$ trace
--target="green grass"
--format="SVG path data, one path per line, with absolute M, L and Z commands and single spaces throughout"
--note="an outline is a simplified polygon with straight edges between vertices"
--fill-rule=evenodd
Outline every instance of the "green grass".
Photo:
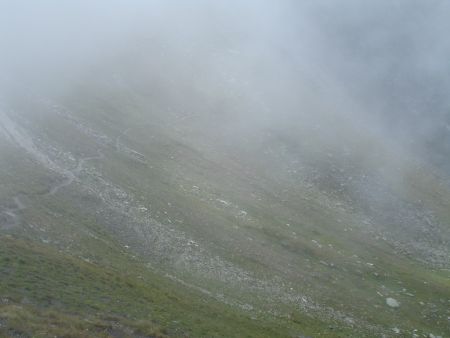
M 268 319 L 251 320 L 247 314 L 212 300 L 203 295 L 184 288 L 150 272 L 139 270 L 131 262 L 127 269 L 127 273 L 107 269 L 88 263 L 42 245 L 8 236 L 1 236 L 0 269 L 1 274 L 0 289 L 2 304 L 0 308 L 0 319 L 6 326 L 2 324 L 3 333 L 14 332 L 42 336 L 53 334 L 64 336 L 94 336 L 98 334 L 108 335 L 108 330 L 115 325 L 132 334 L 190 336 L 219 336 L 223 337 L 240 336 L 256 337 L 271 336 L 286 336 L 296 326 L 299 331 L 302 325 L 288 325 Z M 313 320 L 300 316 L 296 321 L 303 320 L 306 332 L 310 331 L 317 323 Z M 139 279 L 135 274 L 138 270 L 141 274 Z
M 3 145 L 0 151 L 0 206 L 11 205 L 13 196 L 23 193 L 28 208 L 20 214 L 20 226 L 0 232 L 0 245 L 0 335 L 97 337 L 108 336 L 275 337 L 286 337 L 304 335 L 327 337 L 369 337 L 392 333 L 396 326 L 406 335 L 417 329 L 420 334 L 448 334 L 450 278 L 448 272 L 427 265 L 414 257 L 400 252 L 389 242 L 375 239 L 376 234 L 363 224 L 365 208 L 357 201 L 349 206 L 347 202 L 353 198 L 350 187 L 336 193 L 338 182 L 328 174 L 331 166 L 340 165 L 356 176 L 393 158 L 392 152 L 377 149 L 370 140 L 354 146 L 354 162 L 361 166 L 351 169 L 346 158 L 323 159 L 326 152 L 337 152 L 332 146 L 321 144 L 312 150 L 288 138 L 281 140 L 274 157 L 264 158 L 264 147 L 246 150 L 206 143 L 191 125 L 171 124 L 171 119 L 155 111 L 147 112 L 151 105 L 144 99 L 94 89 L 75 93 L 66 102 L 70 110 L 87 125 L 108 136 L 112 142 L 106 144 L 84 134 L 64 118 L 51 116 L 50 122 L 43 114 L 33 122 L 33 133 L 75 157 L 95 155 L 100 147 L 106 157 L 86 164 L 93 171 L 80 174 L 81 184 L 75 183 L 50 197 L 41 196 L 58 179 L 17 149 Z M 316 303 L 304 311 L 296 301 L 280 300 L 274 291 L 257 289 L 251 282 L 222 278 L 220 269 L 208 275 L 189 266 L 176 266 L 179 242 L 169 243 L 170 251 L 161 253 L 135 228 L 143 227 L 129 215 L 115 212 L 85 187 L 99 179 L 92 172 L 134 197 L 134 201 L 148 207 L 154 220 L 196 240 L 204 251 L 200 253 L 205 261 L 216 257 L 246 272 L 256 280 L 263 281 L 289 295 L 305 295 Z M 435 213 L 444 234 L 448 230 L 450 193 L 426 169 L 416 170 L 412 165 L 406 178 L 414 182 L 407 187 L 394 180 L 388 181 L 390 191 L 397 199 L 411 203 L 421 199 Z M 303 178 L 285 174 L 285 165 L 291 157 L 298 158 L 325 175 L 310 187 Z M 148 165 L 138 163 L 114 147 L 114 139 L 128 127 L 134 128 L 121 142 L 147 156 Z M 385 303 L 386 296 L 400 300 L 400 309 L 390 309 Z M 396 236 L 395 223 L 374 224 Z M 377 161 L 363 157 L 367 149 L 380 153 Z M 255 308 L 250 311 L 242 310 L 238 305 L 249 303 Z M 241 210 L 248 212 L 248 219 L 235 216 Z M 166 273 L 181 279 L 184 284 L 165 277 Z M 223 206 L 217 199 L 230 201 L 232 206 Z M 287 144 L 288 153 L 280 155 Z M 223 295 L 224 301 L 219 301 L 217 295 Z

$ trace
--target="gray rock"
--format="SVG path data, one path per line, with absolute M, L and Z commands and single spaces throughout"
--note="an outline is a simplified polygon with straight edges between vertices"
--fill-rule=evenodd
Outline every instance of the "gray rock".
M 400 304 L 396 299 L 392 298 L 386 298 L 386 304 L 391 307 L 396 308 L 400 306 Z

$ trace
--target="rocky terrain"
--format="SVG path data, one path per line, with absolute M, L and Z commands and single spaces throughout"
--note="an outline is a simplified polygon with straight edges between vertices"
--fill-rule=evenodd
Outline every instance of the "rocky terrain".
M 360 63 L 359 44 L 347 38 L 378 43 L 375 32 L 355 29 L 354 22 L 336 9 L 340 23 L 329 17 L 329 6 L 314 14 L 322 30 L 300 33 L 296 22 L 286 30 L 270 5 L 260 18 L 245 6 L 239 8 L 249 16 L 244 23 L 238 12 L 213 7 L 183 14 L 166 8 L 165 21 L 155 16 L 136 33 L 120 35 L 120 41 L 96 57 L 82 62 L 59 48 L 72 52 L 84 46 L 62 44 L 50 50 L 67 57 L 63 66 L 53 62 L 47 50 L 22 69 L 12 60 L 0 78 L 0 336 L 14 337 L 446 337 L 450 335 L 450 179 L 446 157 L 444 114 L 444 97 L 427 106 L 431 114 L 422 120 L 432 132 L 420 138 L 416 133 L 422 126 L 405 112 L 422 107 L 389 95 L 383 84 L 399 95 L 429 102 L 431 93 L 440 98 L 440 84 L 432 70 L 414 70 L 412 78 L 401 78 L 413 68 L 398 67 L 394 75 L 368 56 L 358 89 L 352 81 Z M 323 38 L 321 34 L 331 34 L 326 48 L 315 44 Z M 416 89 L 416 77 L 424 80 L 426 91 Z M 369 71 L 370 62 L 376 63 L 379 79 Z M 340 60 L 346 54 L 353 55 L 351 65 Z M 335 26 L 348 33 L 333 36 Z M 303 42 L 305 51 L 288 39 Z
M 30 241 L 44 250 L 54 250 L 94 269 L 110 269 L 119 275 L 128 274 L 127 264 L 135 265 L 136 275 L 128 277 L 140 282 L 148 278 L 147 273 L 158 274 L 180 292 L 197 293 L 203 301 L 239 311 L 240 317 L 256 323 L 268 317 L 283 328 L 278 335 L 321 334 L 344 336 L 349 332 L 370 336 L 404 334 L 421 336 L 431 334 L 445 336 L 449 322 L 449 271 L 448 186 L 411 157 L 406 175 L 413 175 L 413 184 L 405 191 L 383 178 L 383 168 L 356 167 L 352 158 L 358 149 L 349 149 L 339 157 L 340 150 L 324 143 L 323 153 L 312 152 L 295 139 L 278 138 L 279 131 L 264 131 L 258 144 L 252 140 L 251 148 L 237 148 L 218 139 L 208 143 L 199 130 L 191 130 L 175 116 L 163 115 L 158 123 L 143 106 L 125 115 L 109 116 L 99 101 L 98 113 L 83 114 L 76 105 L 34 97 L 27 104 L 42 113 L 33 115 L 11 108 L 1 114 L 2 136 L 2 240 L 7 242 Z M 47 300 L 43 304 L 41 291 L 33 287 L 23 290 L 14 281 L 18 273 L 7 257 L 3 257 L 3 329 L 29 332 L 27 327 L 15 329 L 8 319 L 11 304 L 23 311 L 39 311 L 65 308 L 64 296 L 52 294 L 55 290 L 43 291 Z M 39 271 L 26 273 L 26 279 L 47 279 Z M 197 325 L 187 322 L 178 329 L 187 332 Z M 116 301 L 113 293 L 102 299 L 107 303 Z M 91 301 L 84 303 L 80 294 L 81 306 L 94 306 Z M 166 333 L 178 335 L 172 326 Z M 224 334 L 219 329 L 206 335 Z M 379 156 L 392 156 L 389 149 Z M 107 287 L 109 282 L 105 281 L 98 288 Z

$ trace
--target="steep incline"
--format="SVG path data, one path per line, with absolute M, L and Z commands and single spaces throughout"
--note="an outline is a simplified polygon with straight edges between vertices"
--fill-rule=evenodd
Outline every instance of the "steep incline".
M 399 158 L 396 148 L 377 148 L 378 162 L 364 162 L 357 158 L 373 146 L 370 136 L 346 135 L 350 139 L 358 136 L 361 142 L 340 142 L 339 148 L 306 130 L 276 128 L 251 136 L 237 132 L 231 139 L 203 128 L 208 122 L 202 114 L 187 119 L 173 107 L 171 113 L 157 107 L 164 104 L 134 93 L 129 96 L 101 86 L 84 88 L 60 101 L 37 98 L 27 104 L 30 111 L 12 106 L 10 112 L 2 114 L 1 124 L 4 132 L 0 154 L 2 163 L 0 200 L 2 241 L 8 249 L 2 253 L 2 269 L 8 276 L 2 284 L 3 309 L 0 318 L 11 329 L 30 333 L 43 327 L 19 324 L 11 318 L 26 316 L 37 322 L 59 308 L 66 317 L 57 318 L 64 331 L 71 317 L 84 318 L 79 313 L 88 310 L 105 330 L 87 328 L 112 337 L 115 331 L 137 336 L 144 324 L 150 337 L 159 325 L 167 335 L 240 336 L 246 329 L 250 336 L 284 336 L 304 334 L 338 336 L 391 334 L 396 331 L 446 335 L 449 314 L 449 191 L 445 181 L 415 158 Z M 407 189 L 393 179 L 400 176 L 415 183 Z M 11 261 L 15 251 L 24 246 L 31 249 L 18 256 Z M 46 269 L 36 270 L 36 251 Z M 408 169 L 396 174 L 396 163 L 407 164 Z M 64 271 L 67 264 L 75 265 L 73 274 Z M 242 322 L 240 326 L 234 326 L 235 312 Z M 259 332 L 258 327 L 270 327 L 273 331 Z M 135 291 L 124 291 L 122 281 Z M 104 93 L 101 100 L 89 93 Z M 49 271 L 56 285 L 50 288 Z M 122 304 L 108 310 L 110 304 Z

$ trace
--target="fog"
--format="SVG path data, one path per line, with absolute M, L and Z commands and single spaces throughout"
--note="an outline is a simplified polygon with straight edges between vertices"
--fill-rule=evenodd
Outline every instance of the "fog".
M 233 1 L 59 1 L 3 1 L 0 5 L 0 68 L 3 105 L 11 98 L 30 92 L 55 97 L 69 93 L 76 84 L 93 80 L 89 77 L 94 69 L 102 68 L 100 79 L 106 82 L 119 78 L 136 90 L 158 87 L 176 109 L 203 110 L 212 127 L 217 121 L 226 120 L 227 132 L 251 134 L 268 126 L 299 125 L 327 136 L 334 133 L 338 125 L 374 135 L 381 142 L 397 142 L 410 149 L 428 154 L 432 146 L 433 160 L 445 168 L 449 137 L 448 91 L 450 87 L 447 63 L 450 50 L 450 42 L 446 37 L 450 24 L 446 17 L 450 4 L 445 1 Z
M 450 0 L 0 0 L 0 274 L 0 334 L 67 336 L 258 336 L 412 336 L 441 337 L 448 331 L 449 306 L 450 208 Z

